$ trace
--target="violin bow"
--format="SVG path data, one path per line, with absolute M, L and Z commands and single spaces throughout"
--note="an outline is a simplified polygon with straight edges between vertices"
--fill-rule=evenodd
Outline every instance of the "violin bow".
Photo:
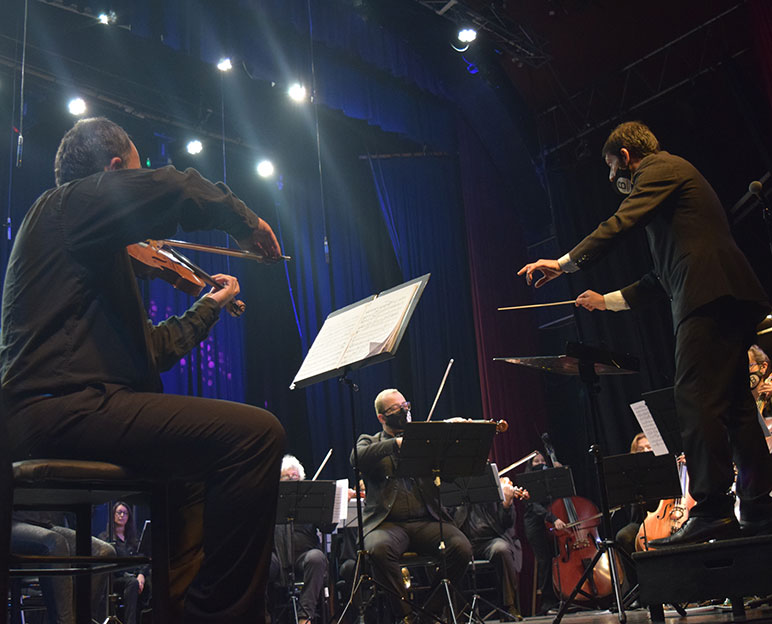
M 157 241 L 161 244 L 166 246 L 207 252 L 254 260 L 260 262 L 264 261 L 265 257 L 259 254 L 244 250 L 195 243 L 170 239 L 165 239 Z M 291 256 L 281 255 L 278 258 L 285 261 L 291 260 Z
M 449 362 L 435 398 L 432 406 L 426 420 L 427 422 L 430 421 L 437 403 L 444 387 L 446 381 L 451 368 L 455 360 L 451 358 Z

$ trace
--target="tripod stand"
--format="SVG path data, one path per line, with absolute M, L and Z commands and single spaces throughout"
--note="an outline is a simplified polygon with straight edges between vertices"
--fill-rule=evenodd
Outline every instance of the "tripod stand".
M 559 624 L 568 609 L 589 579 L 604 555 L 608 557 L 614 596 L 618 607 L 618 620 L 623 624 L 627 621 L 619 576 L 617 546 L 611 536 L 611 525 L 603 462 L 603 456 L 600 445 L 600 413 L 597 396 L 600 392 L 599 381 L 599 374 L 609 375 L 630 374 L 639 371 L 638 359 L 625 354 L 616 354 L 580 343 L 569 342 L 566 346 L 566 355 L 551 357 L 519 358 L 494 358 L 496 359 L 567 375 L 578 375 L 586 387 L 589 399 L 590 431 L 593 439 L 590 448 L 599 490 L 602 533 L 603 537 L 596 543 L 597 551 L 567 599 L 562 604 L 552 624 Z

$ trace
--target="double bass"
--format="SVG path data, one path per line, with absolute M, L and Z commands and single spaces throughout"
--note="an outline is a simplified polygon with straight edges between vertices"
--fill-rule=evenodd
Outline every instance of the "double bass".
M 553 533 L 557 545 L 552 564 L 552 578 L 554 591 L 561 600 L 567 600 L 591 563 L 597 552 L 600 539 L 598 528 L 601 522 L 601 515 L 597 507 L 588 499 L 575 496 L 554 500 L 548 510 L 567 525 L 559 530 L 551 523 L 546 523 Z M 612 595 L 614 588 L 608 555 L 604 554 L 594 568 L 592 574 L 579 590 L 575 599 L 579 601 L 597 601 Z M 543 434 L 542 439 L 546 450 L 554 466 L 560 466 L 547 435 Z M 617 563 L 618 578 L 623 579 L 622 566 Z

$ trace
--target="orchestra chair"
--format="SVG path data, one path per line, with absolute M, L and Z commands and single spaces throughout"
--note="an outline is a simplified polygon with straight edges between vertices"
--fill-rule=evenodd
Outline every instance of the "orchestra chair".
M 148 563 L 148 557 L 91 557 L 91 506 L 139 494 L 149 495 L 153 525 L 151 563 L 154 588 L 152 599 L 153 623 L 164 624 L 169 621 L 169 551 L 167 483 L 163 480 L 135 476 L 124 467 L 103 462 L 55 459 L 36 459 L 11 463 L 7 449 L 4 421 L 0 416 L 0 436 L 3 452 L 0 456 L 0 556 L 10 565 L 0 568 L 0 593 L 5 605 L 1 613 L 8 617 L 8 578 L 48 575 L 75 575 L 75 614 L 77 624 L 91 624 L 90 586 L 92 574 L 110 573 Z M 13 510 L 53 510 L 74 512 L 76 519 L 76 555 L 68 557 L 14 555 L 10 553 L 11 517 Z

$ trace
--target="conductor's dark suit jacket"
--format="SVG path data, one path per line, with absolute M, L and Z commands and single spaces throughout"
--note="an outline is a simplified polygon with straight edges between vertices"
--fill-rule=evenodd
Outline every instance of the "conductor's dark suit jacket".
M 569 253 L 570 258 L 581 268 L 588 266 L 622 236 L 636 227 L 644 225 L 655 268 L 637 282 L 621 290 L 630 308 L 635 308 L 664 296 L 670 299 L 674 328 L 678 328 L 681 321 L 703 305 L 727 296 L 746 302 L 764 302 L 768 299 L 746 258 L 733 240 L 725 212 L 714 190 L 696 168 L 682 158 L 663 151 L 643 157 L 633 177 L 633 189 L 612 217 L 602 223 Z
M 366 535 L 384 522 L 394 505 L 401 479 L 394 476 L 397 466 L 399 448 L 395 438 L 382 430 L 374 435 L 363 434 L 358 438 L 356 447 L 359 458 L 359 467 L 365 484 L 366 492 L 365 504 L 363 510 L 363 533 Z M 423 499 L 426 503 L 428 515 L 435 520 L 439 520 L 436 488 L 430 478 L 417 478 L 412 480 L 413 486 L 417 487 Z M 443 511 L 442 521 L 452 522 L 448 513 Z M 354 464 L 354 455 L 352 451 L 350 463 Z

